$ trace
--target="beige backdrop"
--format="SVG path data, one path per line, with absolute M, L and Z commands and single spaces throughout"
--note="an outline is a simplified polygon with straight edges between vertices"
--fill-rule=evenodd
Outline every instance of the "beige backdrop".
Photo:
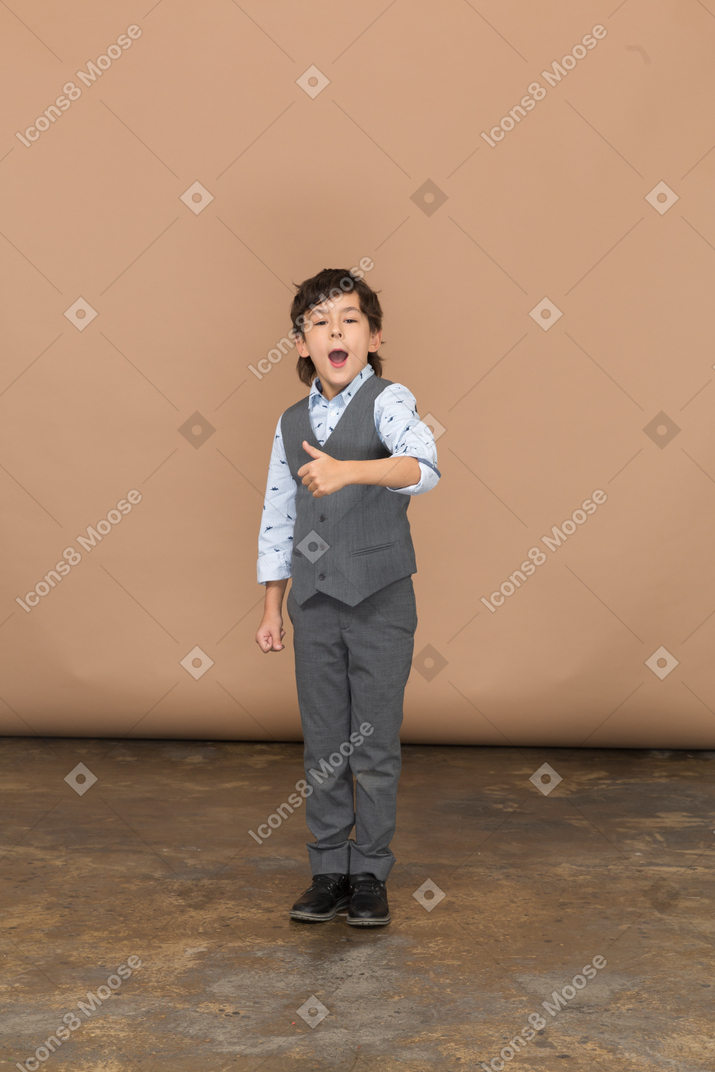
M 256 582 L 257 537 L 273 432 L 279 413 L 306 393 L 285 342 L 293 285 L 323 268 L 374 264 L 365 274 L 383 302 L 385 376 L 408 385 L 438 438 L 440 485 L 409 507 L 418 563 L 416 656 L 405 699 L 405 742 L 712 748 L 715 742 L 714 581 L 715 450 L 712 324 L 715 265 L 713 52 L 715 7 L 700 0 L 510 3 L 499 0 L 369 0 L 360 4 L 160 0 L 155 5 L 15 2 L 0 7 L 3 97 L 0 254 L 3 276 L 0 482 L 3 505 L 1 733 L 300 740 L 289 618 L 284 653 L 264 655 L 254 643 L 265 591 Z

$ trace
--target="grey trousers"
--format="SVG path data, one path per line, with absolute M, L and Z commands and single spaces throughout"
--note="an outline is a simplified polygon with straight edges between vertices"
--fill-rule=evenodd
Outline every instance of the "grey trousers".
M 304 762 L 307 784 L 313 791 L 306 797 L 306 822 L 316 842 L 307 844 L 312 874 L 371 872 L 384 882 L 396 860 L 389 846 L 395 830 L 397 786 L 401 769 L 400 729 L 403 717 L 403 697 L 412 662 L 417 616 L 412 576 L 408 575 L 391 583 L 353 607 L 318 591 L 300 606 L 289 591 L 286 606 L 293 628 L 297 691 L 304 739 Z M 355 840 L 348 839 L 354 825 Z

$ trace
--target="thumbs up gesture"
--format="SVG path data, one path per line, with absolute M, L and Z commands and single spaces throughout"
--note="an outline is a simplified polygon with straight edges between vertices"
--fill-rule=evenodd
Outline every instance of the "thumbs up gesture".
M 331 494 L 343 487 L 349 482 L 347 478 L 347 462 L 343 462 L 334 458 L 327 453 L 316 448 L 304 440 L 301 445 L 313 460 L 298 469 L 298 475 L 315 497 L 321 497 Z

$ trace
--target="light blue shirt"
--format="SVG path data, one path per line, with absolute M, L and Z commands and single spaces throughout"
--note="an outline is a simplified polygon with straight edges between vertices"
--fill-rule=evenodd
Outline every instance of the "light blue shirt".
M 257 577 L 259 583 L 264 584 L 269 580 L 288 579 L 291 575 L 291 562 L 295 512 L 296 485 L 287 462 L 279 417 L 274 438 L 269 467 L 258 548 Z M 437 467 L 437 449 L 432 431 L 418 417 L 415 397 L 403 384 L 392 383 L 375 398 L 374 409 L 375 428 L 382 442 L 393 456 L 413 456 L 419 461 L 421 476 L 417 484 L 386 490 L 412 495 L 427 492 L 435 486 L 441 475 Z M 314 378 L 308 398 L 309 418 L 314 435 L 322 447 L 362 383 L 375 374 L 369 362 L 331 401 L 323 395 L 319 377 Z

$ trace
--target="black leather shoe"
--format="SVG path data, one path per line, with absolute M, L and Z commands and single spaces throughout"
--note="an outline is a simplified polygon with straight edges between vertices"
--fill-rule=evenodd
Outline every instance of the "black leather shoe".
M 314 922 L 330 920 L 340 911 L 347 907 L 350 898 L 349 875 L 339 873 L 321 873 L 313 876 L 313 884 L 297 899 L 290 912 L 290 917 L 296 920 Z
M 350 897 L 347 920 L 348 924 L 356 926 L 374 926 L 388 924 L 390 920 L 390 915 L 385 882 L 378 879 L 374 874 L 368 872 L 349 875 Z

